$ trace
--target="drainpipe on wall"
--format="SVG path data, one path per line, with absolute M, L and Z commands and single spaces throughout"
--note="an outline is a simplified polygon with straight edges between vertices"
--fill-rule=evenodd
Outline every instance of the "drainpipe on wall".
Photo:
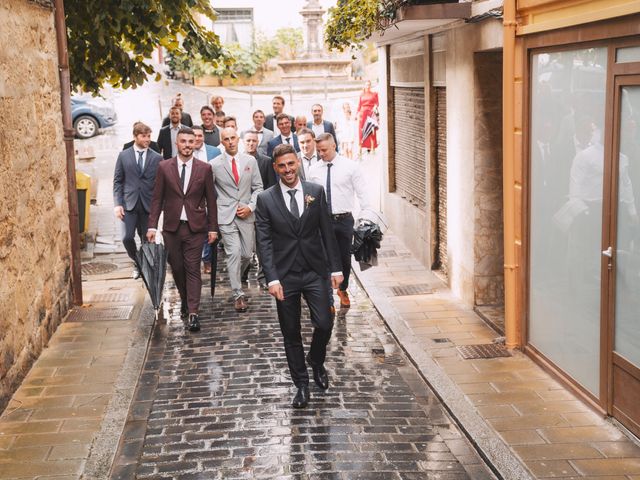
M 61 98 L 61 104 L 64 139 L 66 153 L 67 189 L 69 216 L 69 225 L 71 245 L 71 275 L 74 305 L 82 305 L 83 301 L 82 295 L 81 262 L 80 252 L 79 219 L 75 174 L 74 139 L 74 130 L 72 126 L 71 105 L 71 88 L 67 44 L 67 36 L 63 0 L 54 0 L 54 16 L 58 55 Z
M 518 191 L 516 187 L 515 168 L 516 155 L 515 148 L 515 58 L 516 20 L 516 0 L 505 0 L 503 18 L 504 33 L 503 40 L 503 167 L 504 245 L 505 316 L 506 348 L 515 348 L 521 346 L 521 330 L 517 320 L 517 275 L 518 269 L 516 247 L 516 215 L 515 202 Z

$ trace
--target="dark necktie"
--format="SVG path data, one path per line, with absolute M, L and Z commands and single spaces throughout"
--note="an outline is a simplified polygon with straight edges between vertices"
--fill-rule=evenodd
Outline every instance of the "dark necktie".
M 237 167 L 237 162 L 236 164 L 235 158 L 232 158 L 232 172 L 236 185 L 240 184 L 239 183 L 239 175 Z
M 286 138 L 285 139 L 286 143 L 289 144 L 290 144 L 290 138 L 288 137 Z
M 143 151 L 139 151 L 138 153 L 138 157 L 137 162 L 139 173 L 141 174 L 143 170 Z
M 300 214 L 299 213 L 298 204 L 296 198 L 296 192 L 298 192 L 294 189 L 292 189 L 287 192 L 290 196 L 290 210 L 291 214 L 295 216 L 297 218 L 299 218 Z
M 327 168 L 326 189 L 326 193 L 329 212 L 331 215 L 332 213 L 331 188 L 331 168 L 333 164 L 331 163 L 327 163 Z
M 181 188 L 184 194 L 184 188 L 186 176 L 186 165 L 187 164 L 183 163 L 181 172 L 180 181 Z

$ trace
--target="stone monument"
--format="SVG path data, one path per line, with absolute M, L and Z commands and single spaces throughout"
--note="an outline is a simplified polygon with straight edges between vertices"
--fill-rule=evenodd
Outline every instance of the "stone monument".
M 304 52 L 296 59 L 277 62 L 283 71 L 282 80 L 303 81 L 334 80 L 345 81 L 349 79 L 349 67 L 352 60 L 343 58 L 333 58 L 328 55 L 322 39 L 323 23 L 322 17 L 325 12 L 318 0 L 308 0 L 300 12 L 303 18 L 305 37 Z

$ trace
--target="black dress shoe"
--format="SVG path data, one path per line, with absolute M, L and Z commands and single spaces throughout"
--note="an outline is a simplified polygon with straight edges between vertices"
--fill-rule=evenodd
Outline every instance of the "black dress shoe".
M 180 317 L 183 321 L 187 320 L 189 316 L 188 312 L 188 308 L 186 302 L 182 302 L 184 303 L 181 303 L 180 312 Z
M 314 381 L 318 387 L 324 390 L 328 389 L 329 385 L 328 375 L 326 370 L 323 365 L 318 365 L 314 363 L 311 359 L 309 355 L 307 355 L 307 363 L 312 367 L 313 373 L 313 377 Z
M 297 392 L 293 399 L 292 404 L 293 408 L 305 408 L 308 404 L 310 396 L 309 390 L 308 386 L 304 386 L 298 388 Z
M 199 331 L 200 327 L 199 318 L 197 314 L 190 314 L 189 317 L 188 324 L 187 326 L 189 331 L 194 332 Z

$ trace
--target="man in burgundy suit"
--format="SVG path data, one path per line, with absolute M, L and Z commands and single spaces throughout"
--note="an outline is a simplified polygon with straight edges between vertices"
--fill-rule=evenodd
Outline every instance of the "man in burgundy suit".
M 192 156 L 195 139 L 193 129 L 184 126 L 177 134 L 176 139 L 178 155 L 160 163 L 156 176 L 149 218 L 147 239 L 154 243 L 160 214 L 164 211 L 164 220 L 162 233 L 174 279 L 181 298 L 181 318 L 188 321 L 187 326 L 190 331 L 198 331 L 200 327 L 198 314 L 201 295 L 202 282 L 200 268 L 202 246 L 206 239 L 211 245 L 218 236 L 217 211 L 211 166 L 207 163 L 196 159 Z

